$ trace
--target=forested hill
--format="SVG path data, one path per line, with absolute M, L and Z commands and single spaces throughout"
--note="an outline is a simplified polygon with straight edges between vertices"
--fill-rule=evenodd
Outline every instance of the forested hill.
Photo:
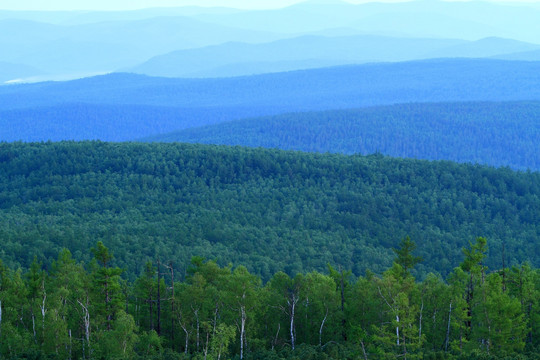
M 439 59 L 437 60 L 370 64 L 221 79 L 179 79 L 157 78 L 127 74 L 112 74 L 74 81 L 0 86 L 0 140 L 8 141 L 17 140 L 30 141 L 65 140 L 98 139 L 106 141 L 120 141 L 165 133 L 190 127 L 248 117 L 266 116 L 292 112 L 358 108 L 369 106 L 416 102 L 465 101 L 509 101 L 540 100 L 540 62 L 530 62 L 477 59 Z M 173 108 L 181 114 L 164 121 L 159 107 Z M 95 121 L 111 110 L 102 106 L 114 107 L 116 114 L 105 121 Z M 138 125 L 148 123 L 151 118 L 157 122 L 152 127 Z M 66 113 L 66 108 L 76 109 L 85 109 Z M 132 104 L 141 109 L 139 117 Z M 113 124 L 121 128 L 119 134 Z
M 85 142 L 0 144 L 0 257 L 9 267 L 28 266 L 35 255 L 48 266 L 61 248 L 66 247 L 80 260 L 90 261 L 89 249 L 100 239 L 115 253 L 116 265 L 129 269 L 132 274 L 140 273 L 147 258 L 171 259 L 182 270 L 194 254 L 215 259 L 221 264 L 243 264 L 265 279 L 281 269 L 290 274 L 326 268 L 326 264 L 340 265 L 360 275 L 367 268 L 380 273 L 388 268 L 393 258 L 392 248 L 407 234 L 418 244 L 418 252 L 424 259 L 416 274 L 422 276 L 429 271 L 448 272 L 462 260 L 461 248 L 480 234 L 490 240 L 489 267 L 500 268 L 502 243 L 506 243 L 507 263 L 530 261 L 537 267 L 540 251 L 540 174 L 452 163 L 394 159 L 378 155 L 364 156 L 325 155 L 262 149 L 182 144 L 146 144 Z
M 279 106 L 283 108 L 307 109 L 332 108 L 352 105 L 363 106 L 394 103 L 475 100 L 531 100 L 540 98 L 540 62 L 514 61 L 487 59 L 436 59 L 395 63 L 378 63 L 346 66 L 220 79 L 182 79 L 151 77 L 118 73 L 65 82 L 48 82 L 31 84 L 0 86 L 0 102 L 2 109 L 25 108 L 46 105 L 73 103 L 106 104 L 129 104 L 171 106 L 192 108 L 211 105 L 221 107 L 243 104 L 257 106 Z
M 494 166 L 507 166 L 517 169 L 540 170 L 540 157 L 538 153 L 540 141 L 540 102 L 467 102 L 463 103 L 415 103 L 373 107 L 351 110 L 339 110 L 319 112 L 295 113 L 227 122 L 204 127 L 192 128 L 164 135 L 147 138 L 148 141 L 168 141 L 265 147 L 304 151 L 371 154 L 377 152 L 390 156 L 487 164 Z

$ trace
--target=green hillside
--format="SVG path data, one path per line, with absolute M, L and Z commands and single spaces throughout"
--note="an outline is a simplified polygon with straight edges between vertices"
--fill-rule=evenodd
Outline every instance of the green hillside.
M 28 267 L 34 255 L 48 267 L 63 246 L 70 249 L 76 259 L 90 262 L 89 249 L 100 240 L 115 253 L 116 264 L 134 274 L 141 273 L 146 260 L 159 256 L 173 261 L 182 273 L 193 255 L 214 259 L 220 264 L 242 264 L 265 280 L 281 269 L 290 274 L 325 269 L 328 263 L 362 274 L 368 268 L 380 274 L 392 264 L 392 249 L 407 234 L 418 244 L 418 253 L 425 259 L 415 272 L 421 278 L 431 270 L 446 274 L 461 262 L 461 248 L 477 236 L 486 236 L 490 242 L 489 267 L 500 268 L 503 241 L 506 248 L 506 261 L 511 264 L 527 261 L 539 266 L 540 174 L 452 163 L 394 159 L 378 155 L 362 156 L 327 155 L 248 148 L 179 144 L 148 144 L 85 142 L 0 144 L 0 258 L 11 268 Z
M 523 170 L 540 170 L 540 157 L 537 152 L 540 139 L 540 102 L 470 102 L 448 103 L 414 103 L 372 107 L 360 109 L 297 113 L 232 121 L 195 128 L 185 129 L 168 134 L 148 137 L 148 141 L 167 141 L 264 147 L 304 151 L 371 154 L 376 152 L 395 157 L 400 157 L 478 163 L 496 166 L 506 166 Z

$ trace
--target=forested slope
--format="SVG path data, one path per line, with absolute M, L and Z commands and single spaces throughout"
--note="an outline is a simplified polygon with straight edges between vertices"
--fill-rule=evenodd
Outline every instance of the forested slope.
M 507 101 L 540 100 L 540 62 L 512 61 L 477 59 L 438 59 L 436 60 L 370 64 L 221 79 L 180 79 L 158 78 L 126 74 L 112 74 L 74 81 L 0 86 L 0 140 L 8 141 L 1 135 L 17 133 L 19 139 L 24 141 L 39 140 L 46 141 L 51 138 L 50 127 L 63 127 L 62 138 L 66 140 L 83 139 L 95 139 L 98 132 L 100 140 L 119 141 L 110 125 L 119 121 L 113 117 L 108 124 L 103 120 L 94 125 L 102 113 L 102 106 L 116 107 L 129 113 L 133 105 L 150 107 L 143 110 L 140 117 L 128 117 L 129 122 L 120 123 L 125 129 L 129 124 L 129 134 L 133 140 L 155 134 L 147 132 L 148 127 L 139 127 L 139 122 L 146 123 L 155 120 L 154 128 L 160 128 L 162 119 L 158 107 L 175 108 L 185 117 L 178 125 L 180 130 L 186 122 L 195 126 L 249 117 L 265 116 L 293 112 L 344 109 L 412 102 Z M 50 113 L 64 114 L 67 106 L 76 107 L 85 104 L 87 111 L 51 118 Z
M 210 107 L 205 107 L 192 109 L 169 106 L 95 104 L 74 103 L 62 105 L 0 111 L 0 127 L 2 131 L 0 136 L 2 141 L 38 141 L 87 140 L 130 141 L 145 136 L 156 135 L 187 128 L 217 123 L 236 117 L 241 118 L 258 114 L 254 109 L 245 109 L 239 106 L 232 109 L 225 109 L 221 113 Z
M 462 246 L 480 234 L 490 239 L 489 267 L 500 268 L 502 243 L 506 244 L 507 261 L 514 263 L 528 260 L 537 266 L 539 257 L 540 174 L 452 163 L 394 159 L 375 155 L 365 157 L 183 144 L 124 144 L 91 142 L 34 144 L 0 144 L 0 257 L 11 267 L 28 266 L 35 255 L 47 265 L 63 246 L 69 248 L 77 259 L 90 261 L 89 248 L 101 239 L 116 254 L 116 264 L 136 274 L 142 270 L 145 259 L 160 256 L 174 261 L 179 270 L 184 269 L 193 254 L 215 259 L 221 264 L 243 264 L 265 280 L 281 269 L 290 274 L 325 268 L 327 263 L 344 266 L 359 275 L 368 268 L 380 273 L 390 265 L 392 250 L 399 240 L 408 235 L 418 243 L 419 254 L 426 260 L 417 269 L 421 277 L 431 270 L 447 274 L 460 262 Z
M 374 107 L 351 110 L 339 110 L 320 112 L 293 113 L 269 117 L 246 119 L 197 128 L 192 128 L 146 139 L 150 141 L 168 141 L 265 147 L 304 151 L 371 154 L 377 152 L 388 156 L 477 163 L 521 169 L 540 170 L 540 158 L 538 154 L 540 141 L 540 102 L 466 102 L 462 103 L 416 103 Z

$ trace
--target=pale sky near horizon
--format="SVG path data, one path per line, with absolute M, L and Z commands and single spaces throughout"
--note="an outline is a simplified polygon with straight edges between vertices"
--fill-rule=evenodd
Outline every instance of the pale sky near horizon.
M 217 6 L 252 9 L 277 8 L 287 6 L 304 0 L 0 0 L 0 9 L 5 10 L 36 10 L 41 11 L 64 10 L 130 10 L 155 7 L 203 6 Z M 509 3 L 528 2 L 528 3 L 539 2 L 538 0 L 526 0 L 516 1 L 492 0 L 492 1 Z M 348 0 L 348 2 L 355 3 L 360 3 L 371 2 L 368 0 Z M 380 2 L 399 2 L 405 0 L 377 0 Z

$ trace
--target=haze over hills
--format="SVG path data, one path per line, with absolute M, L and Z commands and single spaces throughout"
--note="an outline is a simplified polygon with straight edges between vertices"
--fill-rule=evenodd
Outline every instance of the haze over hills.
M 449 39 L 400 38 L 366 35 L 336 37 L 320 36 L 306 36 L 261 44 L 229 43 L 209 47 L 177 51 L 155 57 L 140 65 L 129 70 L 133 72 L 154 76 L 179 77 L 223 77 L 296 70 L 310 68 L 372 62 L 392 62 L 432 58 L 449 58 L 468 57 L 472 58 L 491 57 L 535 50 L 540 50 L 540 45 L 499 38 L 488 38 L 470 42 L 461 40 Z
M 248 29 L 271 31 L 273 28 L 283 33 L 300 32 L 310 32 L 318 28 L 349 27 L 376 34 L 424 37 L 461 38 L 471 40 L 492 36 L 503 37 L 540 44 L 540 25 L 538 21 L 540 9 L 525 3 L 519 5 L 476 1 L 441 1 L 421 0 L 414 1 L 387 3 L 374 2 L 362 4 L 353 4 L 342 2 L 321 3 L 309 2 L 300 3 L 286 8 L 269 11 L 255 11 L 221 16 L 206 14 L 197 17 L 211 22 Z
M 0 62 L 0 83 L 1 83 L 19 78 L 27 78 L 33 76 L 43 75 L 43 71 L 40 70 L 27 65 L 21 64 L 16 64 L 5 62 Z
M 411 102 L 494 101 L 540 100 L 540 63 L 496 60 L 460 59 L 448 59 L 393 63 L 370 64 L 221 79 L 183 79 L 161 78 L 129 74 L 113 74 L 66 82 L 51 82 L 0 87 L 0 140 L 96 139 L 115 141 L 158 135 L 160 129 L 166 132 L 236 119 L 292 112 L 335 109 L 343 109 Z M 101 118 L 95 125 L 104 104 L 117 114 L 111 122 Z M 122 131 L 114 129 L 116 118 L 122 119 Z M 77 108 L 84 103 L 84 111 L 70 111 Z M 158 112 L 162 110 L 172 117 L 166 118 Z M 50 130 L 64 128 L 60 135 Z M 133 109 L 149 106 L 139 113 Z M 152 123 L 153 118 L 155 125 L 139 126 Z
M 495 56 L 492 58 L 497 58 L 505 60 L 513 60 L 534 61 L 540 61 L 540 50 L 531 50 L 533 51 L 519 52 Z
M 165 53 L 173 50 L 217 44 L 227 41 L 268 41 L 276 39 L 275 35 L 256 32 L 250 32 L 222 26 L 209 24 L 187 17 L 159 17 L 132 21 L 100 22 L 99 23 L 68 26 L 42 23 L 25 20 L 0 20 L 0 45 L 4 49 L 0 55 L 0 61 L 26 64 L 54 74 L 63 74 L 73 72 L 113 71 L 125 67 L 135 65 L 157 54 Z
M 268 10 L 241 10 L 223 7 L 196 7 L 158 8 L 130 11 L 58 11 L 52 12 L 0 11 L 0 61 L 34 67 L 46 73 L 48 77 L 33 78 L 28 81 L 88 76 L 97 73 L 129 70 L 148 61 L 144 66 L 152 69 L 134 71 L 152 74 L 159 73 L 150 64 L 171 51 L 177 53 L 164 63 L 166 68 L 171 68 L 170 62 L 175 62 L 175 70 L 167 70 L 167 76 L 223 76 L 282 71 L 372 61 L 395 61 L 448 56 L 495 56 L 534 50 L 534 44 L 540 44 L 540 9 L 534 6 L 479 2 L 416 1 L 396 3 L 379 3 L 353 4 L 345 2 L 316 2 L 310 1 L 283 8 Z M 344 35 L 385 36 L 376 47 L 365 42 L 363 52 L 355 51 L 355 56 L 342 56 L 343 40 Z M 236 58 L 229 58 L 233 63 L 218 63 L 211 69 L 177 70 L 191 67 L 206 55 L 220 57 L 229 50 L 236 52 Z M 484 41 L 461 48 L 458 43 L 446 50 L 433 48 L 433 43 L 422 39 L 440 40 L 443 44 L 448 39 L 473 41 L 494 37 L 508 39 L 506 44 L 499 39 L 488 44 Z M 265 61 L 259 59 L 263 54 L 287 52 L 291 47 L 306 50 L 305 56 L 301 59 L 284 57 Z M 391 38 L 416 38 L 419 43 L 412 45 L 417 51 L 408 51 L 401 57 L 404 47 L 396 47 L 397 40 Z M 327 37 L 320 40 L 320 49 L 315 52 L 309 50 L 314 39 L 304 35 Z M 260 46 L 234 45 L 230 42 L 240 42 Z M 14 72 L 7 80 L 20 79 Z M 510 40 L 531 43 L 528 46 Z M 363 43 L 358 43 L 351 48 L 357 49 Z M 254 52 L 260 52 L 259 57 L 254 56 Z M 216 46 L 210 52 L 208 46 Z

